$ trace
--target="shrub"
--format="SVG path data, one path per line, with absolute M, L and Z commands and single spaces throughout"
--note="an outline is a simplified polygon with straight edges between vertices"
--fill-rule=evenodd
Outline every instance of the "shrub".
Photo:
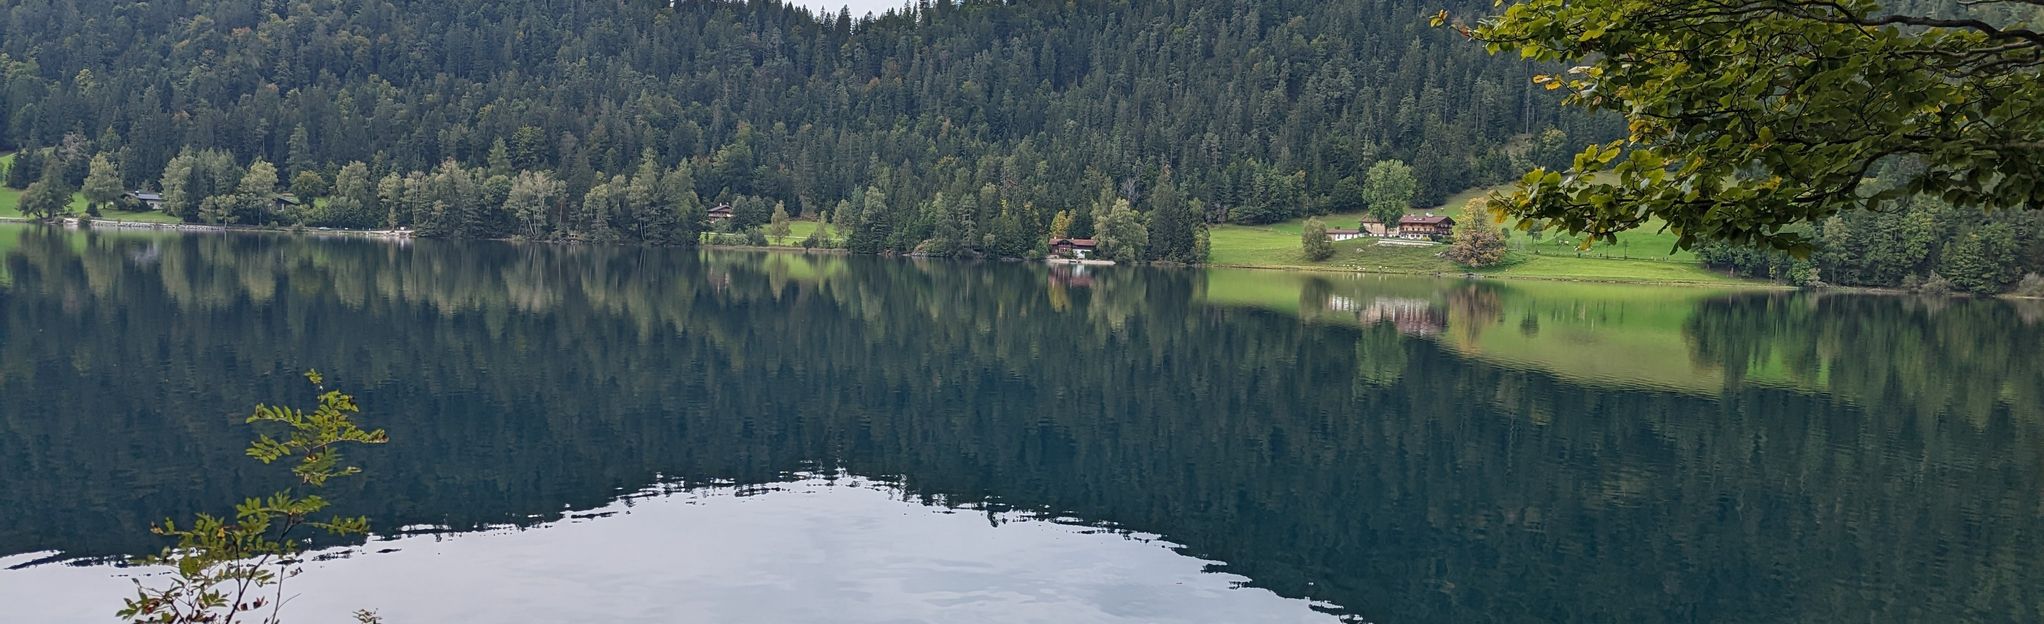
M 2044 297 L 2044 276 L 2033 272 L 2025 275 L 2012 292 L 2016 295 L 2026 297 Z
M 1956 290 L 1953 283 L 1934 271 L 1913 290 L 1919 293 L 1927 295 L 1944 296 L 1949 296 Z
M 1326 226 L 1317 218 L 1309 218 L 1302 229 L 1301 241 L 1303 253 L 1308 260 L 1316 262 L 1327 260 L 1335 255 L 1336 251 L 1332 241 L 1327 232 Z

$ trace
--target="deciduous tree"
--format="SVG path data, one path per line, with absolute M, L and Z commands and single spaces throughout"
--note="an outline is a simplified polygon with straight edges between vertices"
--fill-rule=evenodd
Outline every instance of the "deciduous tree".
M 105 153 L 93 155 L 89 167 L 89 172 L 81 189 L 86 201 L 87 213 L 93 216 L 98 216 L 102 208 L 112 206 L 122 195 L 120 172 L 112 161 Z
M 1874 0 L 1523 0 L 1463 31 L 1495 51 L 1570 66 L 1565 72 L 1533 79 L 1546 88 L 1565 92 L 1568 105 L 1624 115 L 1630 131 L 1624 139 L 1587 148 L 1566 171 L 1537 169 L 1524 176 L 1518 189 L 1497 198 L 1502 209 L 1525 223 L 1538 220 L 1609 243 L 1618 232 L 1663 219 L 1685 248 L 1713 239 L 1807 251 L 1813 241 L 1791 225 L 1814 224 L 1843 210 L 1927 193 L 1961 206 L 2014 209 L 2044 207 L 2044 33 L 2031 27 L 2036 2 L 1881 3 Z M 1878 163 L 1907 154 L 1928 165 L 1879 191 L 1862 186 Z
M 1364 184 L 1364 196 L 1371 215 L 1386 227 L 1387 233 L 1395 232 L 1401 219 L 1410 208 L 1417 189 L 1417 181 L 1410 166 L 1398 160 L 1385 160 L 1376 163 L 1367 171 Z
M 1139 262 L 1144 259 L 1148 240 L 1148 233 L 1140 215 L 1136 213 L 1128 201 L 1124 199 L 1118 199 L 1099 217 L 1095 237 L 1100 255 L 1117 262 Z
M 769 219 L 767 234 L 778 244 L 783 243 L 791 232 L 790 218 L 784 202 L 776 202 Z
M 31 219 L 48 219 L 68 213 L 72 191 L 54 176 L 46 176 L 46 178 L 33 183 L 23 192 L 19 200 L 18 209 L 23 215 Z
M 1464 267 L 1481 268 L 1496 265 L 1504 260 L 1507 246 L 1500 229 L 1492 223 L 1487 212 L 1472 203 L 1471 209 L 1466 209 L 1464 218 L 1457 221 L 1452 231 L 1453 240 L 1446 253 L 1448 258 Z
M 1303 256 L 1307 259 L 1314 262 L 1324 261 L 1334 256 L 1336 251 L 1325 224 L 1317 218 L 1309 218 L 1302 228 L 1301 240 Z

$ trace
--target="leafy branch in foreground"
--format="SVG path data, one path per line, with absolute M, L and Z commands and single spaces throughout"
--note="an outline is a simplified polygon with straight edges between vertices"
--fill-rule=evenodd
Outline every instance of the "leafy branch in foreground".
M 1512 191 L 1493 198 L 1494 209 L 1518 218 L 1521 229 L 1551 224 L 1610 243 L 1616 233 L 1661 218 L 1687 248 L 1712 239 L 1807 252 L 1812 242 L 1795 225 L 1816 223 L 1843 210 L 1926 193 L 1956 205 L 2001 209 L 2044 207 L 2044 34 L 2035 29 L 2037 0 L 1897 4 L 1865 0 L 1525 0 L 1460 31 L 1496 52 L 1515 51 L 1528 60 L 1575 65 L 1562 75 L 1535 76 L 1534 83 L 1566 93 L 1565 104 L 1625 115 L 1629 137 L 1583 151 L 1567 172 L 1534 170 Z M 1928 166 L 1900 184 L 1878 191 L 1861 186 L 1878 162 L 1912 156 Z M 1938 14 L 1910 15 L 1898 10 L 1939 8 Z M 1451 21 L 1444 11 L 1432 20 L 1437 27 Z
M 229 624 L 236 622 L 277 623 L 284 599 L 284 582 L 299 572 L 298 561 L 312 531 L 343 537 L 368 532 L 366 517 L 335 517 L 313 520 L 329 503 L 317 494 L 300 496 L 287 489 L 263 498 L 250 498 L 237 505 L 232 518 L 201 514 L 186 525 L 167 520 L 151 529 L 156 534 L 176 539 L 176 545 L 137 563 L 172 567 L 176 573 L 167 587 L 149 588 L 138 579 L 136 593 L 117 614 L 124 621 L 139 624 Z M 246 422 L 282 425 L 287 429 L 282 440 L 262 434 L 246 453 L 264 464 L 292 460 L 292 472 L 304 486 L 319 488 L 332 478 L 357 474 L 360 469 L 343 463 L 341 447 L 351 444 L 382 444 L 388 441 L 384 430 L 363 430 L 353 419 L 360 410 L 352 396 L 325 388 L 320 373 L 310 370 L 305 377 L 320 391 L 317 407 L 309 413 L 290 407 L 258 405 Z M 358 622 L 377 622 L 373 612 L 357 612 Z

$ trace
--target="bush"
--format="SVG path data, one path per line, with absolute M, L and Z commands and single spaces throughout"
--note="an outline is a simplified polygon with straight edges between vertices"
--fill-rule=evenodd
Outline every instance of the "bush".
M 1308 260 L 1316 262 L 1327 260 L 1335 255 L 1336 250 L 1324 224 L 1317 218 L 1309 218 L 1303 226 L 1301 240 L 1303 253 Z
M 1956 290 L 1953 283 L 1934 271 L 1913 290 L 1921 294 L 1939 296 L 1949 296 Z
M 2036 273 L 2027 273 L 2012 292 L 2016 295 L 2026 297 L 2044 297 L 2044 276 Z
M 1805 261 L 1794 261 L 1789 268 L 1788 281 L 1791 285 L 1808 288 L 1823 288 L 1829 285 L 1822 281 L 1820 269 L 1812 263 Z

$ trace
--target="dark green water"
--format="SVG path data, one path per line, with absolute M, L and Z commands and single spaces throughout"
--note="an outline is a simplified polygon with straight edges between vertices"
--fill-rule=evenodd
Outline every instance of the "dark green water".
M 770 484 L 841 473 L 876 480 L 910 503 L 1032 516 L 1159 536 L 1248 586 L 1376 622 L 2044 622 L 2044 309 L 2008 301 L 1924 301 L 1890 297 L 1110 268 L 1077 275 L 1034 264 L 976 264 L 742 253 L 228 236 L 61 232 L 0 225 L 0 557 L 85 558 L 149 551 L 148 521 L 221 507 L 281 483 L 240 453 L 250 433 L 239 420 L 255 402 L 306 402 L 301 370 L 314 367 L 357 396 L 395 442 L 357 454 L 368 473 L 328 493 L 384 528 L 424 525 L 462 529 L 546 523 L 662 483 Z M 52 565 L 0 572 L 22 580 Z

